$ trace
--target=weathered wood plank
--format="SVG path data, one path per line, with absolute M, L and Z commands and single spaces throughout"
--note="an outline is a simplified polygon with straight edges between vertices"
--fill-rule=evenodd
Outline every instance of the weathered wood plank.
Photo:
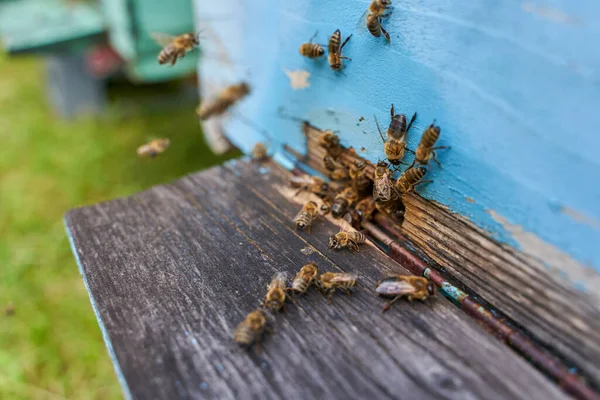
M 587 294 L 565 284 L 564 280 L 551 273 L 540 261 L 496 241 L 488 234 L 461 216 L 453 213 L 436 203 L 410 193 L 402 199 L 406 209 L 404 220 L 399 222 L 400 231 L 429 258 L 445 269 L 452 278 L 490 304 L 535 336 L 538 341 L 557 355 L 580 368 L 582 373 L 593 380 L 596 384 L 600 384 L 600 302 L 591 294 Z M 318 146 L 317 139 L 320 131 L 306 124 L 304 130 L 307 138 L 308 152 L 305 162 L 310 166 L 324 173 L 323 161 L 324 150 Z M 351 149 L 342 155 L 342 159 L 348 164 L 357 156 Z M 373 167 L 368 167 L 371 178 Z
M 427 304 L 399 304 L 383 316 L 379 311 L 384 302 L 372 294 L 375 282 L 387 273 L 407 273 L 372 245 L 365 245 L 359 254 L 327 251 L 327 239 L 339 229 L 328 220 L 315 221 L 312 234 L 294 232 L 291 220 L 307 195 L 292 196 L 284 171 L 274 165 L 267 165 L 268 174 L 260 174 L 258 165 L 240 162 L 186 177 L 169 185 L 159 186 L 135 196 L 70 211 L 65 219 L 84 275 L 131 397 L 160 399 L 217 397 L 222 398 L 399 398 L 566 398 L 563 393 L 520 357 L 494 339 L 440 295 Z M 274 333 L 266 338 L 261 351 L 248 353 L 238 348 L 231 339 L 232 330 L 264 295 L 265 287 L 276 270 L 293 273 L 308 261 L 315 261 L 321 270 L 357 272 L 360 284 L 352 297 L 337 294 L 332 305 L 314 291 L 288 307 L 287 312 L 274 317 Z

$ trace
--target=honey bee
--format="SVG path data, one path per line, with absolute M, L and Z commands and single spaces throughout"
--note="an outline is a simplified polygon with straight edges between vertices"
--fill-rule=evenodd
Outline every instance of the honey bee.
M 296 195 L 305 190 L 315 194 L 322 198 L 326 196 L 329 189 L 328 184 L 322 179 L 316 176 L 302 175 L 304 176 L 292 176 L 290 179 L 290 185 L 295 188 L 299 189 L 296 193 Z
M 399 193 L 403 195 L 412 191 L 413 191 L 416 186 L 420 184 L 432 182 L 431 180 L 423 180 L 424 177 L 427 171 L 425 167 L 414 167 L 406 170 L 403 173 L 398 179 L 396 183 L 396 188 Z
M 170 63 L 173 67 L 179 59 L 183 59 L 188 51 L 189 52 L 199 45 L 199 36 L 193 33 L 187 33 L 175 37 L 167 34 L 154 32 L 150 35 L 159 45 L 163 47 L 158 56 L 158 61 L 160 65 Z
M 352 273 L 336 273 L 328 272 L 319 276 L 316 282 L 316 285 L 323 294 L 328 295 L 329 303 L 332 304 L 332 297 L 336 289 L 342 290 L 347 294 L 351 295 L 350 288 L 357 286 L 357 275 Z
M 355 189 L 359 194 L 365 192 L 370 188 L 371 182 L 366 175 L 366 170 L 367 162 L 362 159 L 356 159 L 349 170 L 349 176 L 353 184 Z
M 339 137 L 331 131 L 326 130 L 322 132 L 319 137 L 319 145 L 326 150 L 327 154 L 334 159 L 338 157 L 342 153 L 342 148 L 339 141 Z
M 290 290 L 298 294 L 304 294 L 307 290 L 310 285 L 314 283 L 317 278 L 318 270 L 317 266 L 314 262 L 306 265 L 299 271 L 292 282 L 292 286 Z
M 342 69 L 342 59 L 346 59 L 351 60 L 351 59 L 342 55 L 343 48 L 347 43 L 352 36 L 352 34 L 346 38 L 344 42 L 340 46 L 341 40 L 341 33 L 339 29 L 337 29 L 330 38 L 328 46 L 328 60 L 331 70 L 338 71 Z
M 376 209 L 376 203 L 374 199 L 370 196 L 368 196 L 356 204 L 355 211 L 359 218 L 361 222 L 370 220 L 372 217 L 372 215 Z
M 255 310 L 247 315 L 245 319 L 236 328 L 234 334 L 234 339 L 240 346 L 249 347 L 259 341 L 265 330 L 266 324 L 266 317 L 263 311 L 259 310 Z
M 318 206 L 316 202 L 312 201 L 308 201 L 303 207 L 300 212 L 296 215 L 295 220 L 296 231 L 299 227 L 301 230 L 306 229 L 310 233 L 312 222 L 318 215 Z
M 330 236 L 329 240 L 329 244 L 328 248 L 336 250 L 340 249 L 347 248 L 352 252 L 359 252 L 359 245 L 365 243 L 366 239 L 365 235 L 350 226 L 351 221 L 351 217 L 348 213 L 345 219 L 346 223 L 341 226 L 340 230 L 337 234 Z
M 268 157 L 267 150 L 266 146 L 262 143 L 258 142 L 253 148 L 251 153 L 251 157 L 253 161 L 260 162 L 265 161 Z
M 343 190 L 335 196 L 331 209 L 332 216 L 335 218 L 340 218 L 345 215 L 349 207 L 351 207 L 358 199 L 358 194 L 354 188 L 348 187 Z
M 388 215 L 394 218 L 398 219 L 404 216 L 405 210 L 402 203 L 399 199 L 396 199 L 385 202 L 378 201 L 375 203 L 378 211 Z
M 425 277 L 398 275 L 396 276 L 387 278 L 378 282 L 376 288 L 376 292 L 379 296 L 391 298 L 392 296 L 393 299 L 383 307 L 382 312 L 386 312 L 390 309 L 394 302 L 405 296 L 409 301 L 416 300 L 424 301 L 429 297 L 435 295 L 435 285 Z
M 392 172 L 388 169 L 388 164 L 383 161 L 379 161 L 377 164 L 374 175 L 373 197 L 375 201 L 383 203 L 398 199 L 399 195 L 393 185 L 391 175 L 392 177 Z
M 384 14 L 391 5 L 391 0 L 373 0 L 365 13 L 361 17 L 359 21 L 359 26 L 366 27 L 373 37 L 379 37 L 383 34 L 387 41 L 390 42 L 390 35 L 382 26 L 382 19 L 388 17 L 391 13 Z
M 170 146 L 170 140 L 167 138 L 160 139 L 155 139 L 137 148 L 137 152 L 138 156 L 143 157 L 148 157 L 153 158 L 162 153 Z
M 279 311 L 283 309 L 286 298 L 286 291 L 287 293 L 286 282 L 287 276 L 285 272 L 280 272 L 275 274 L 270 283 L 267 287 L 267 293 L 264 298 L 263 303 L 263 307 L 273 311 Z
M 198 116 L 203 120 L 205 120 L 213 116 L 221 114 L 242 98 L 249 94 L 250 88 L 247 83 L 243 82 L 242 83 L 228 86 L 219 93 L 214 99 L 203 101 L 197 109 L 196 111 Z
M 424 132 L 415 153 L 415 158 L 409 168 L 413 167 L 416 162 L 423 165 L 428 165 L 432 157 L 441 169 L 441 165 L 436 156 L 435 150 L 450 148 L 447 146 L 440 146 L 434 147 L 435 144 L 440 136 L 441 130 L 439 126 L 435 126 L 435 120 Z
M 316 58 L 320 57 L 324 55 L 324 50 L 322 45 L 316 44 L 312 42 L 319 32 L 317 31 L 309 41 L 309 42 L 302 44 L 299 49 L 301 55 L 308 58 Z
M 333 180 L 344 180 L 348 179 L 348 168 L 344 165 L 333 160 L 333 158 L 329 156 L 325 156 L 323 160 L 326 169 L 330 171 L 330 178 Z

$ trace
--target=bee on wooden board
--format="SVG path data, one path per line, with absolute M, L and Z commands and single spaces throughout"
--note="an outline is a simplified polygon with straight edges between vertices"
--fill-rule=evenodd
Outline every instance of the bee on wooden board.
M 149 35 L 163 48 L 158 55 L 158 61 L 160 65 L 170 63 L 173 67 L 179 59 L 183 59 L 188 51 L 189 52 L 199 45 L 199 36 L 193 33 L 188 33 L 177 36 L 173 36 L 162 33 L 154 32 Z
M 351 59 L 342 55 L 343 48 L 347 43 L 352 36 L 352 34 L 346 38 L 344 42 L 340 46 L 341 40 L 341 33 L 338 28 L 329 39 L 328 50 L 328 61 L 331 69 L 335 71 L 340 71 L 342 68 L 342 60 L 345 59 L 351 60 Z
M 318 140 L 320 146 L 325 149 L 328 155 L 334 159 L 338 157 L 341 153 L 343 149 L 340 144 L 339 138 L 334 132 L 326 130 L 321 133 Z
M 224 89 L 213 99 L 204 100 L 196 110 L 198 116 L 203 120 L 205 120 L 209 118 L 223 113 L 238 101 L 250 93 L 250 88 L 247 83 L 243 82 L 241 83 L 228 86 Z
M 167 138 L 158 138 L 160 139 L 155 139 L 137 148 L 137 152 L 138 156 L 143 157 L 147 157 L 154 158 L 158 155 L 164 152 L 170 145 L 170 140 Z
M 330 179 L 337 181 L 345 180 L 349 178 L 349 173 L 348 168 L 344 165 L 335 161 L 331 156 L 325 156 L 323 160 L 325 167 L 330 173 Z
M 252 150 L 251 155 L 252 160 L 256 162 L 260 162 L 265 161 L 268 157 L 267 148 L 264 144 L 259 142 L 254 146 Z
M 318 216 L 319 208 L 316 202 L 312 201 L 308 201 L 302 208 L 295 218 L 296 231 L 299 227 L 302 230 L 306 229 L 309 234 L 313 220 Z
M 397 199 L 400 196 L 394 187 L 392 180 L 392 173 L 388 167 L 388 164 L 383 161 L 379 161 L 376 166 L 374 176 L 373 197 L 376 202 L 383 202 L 383 203 Z
M 286 282 L 287 278 L 286 273 L 282 272 L 278 272 L 272 279 L 270 283 L 267 287 L 267 293 L 264 298 L 263 303 L 263 307 L 272 311 L 278 311 L 283 310 L 284 305 L 286 298 L 286 291 L 287 293 Z
M 358 277 L 356 274 L 350 273 L 336 273 L 328 272 L 319 276 L 316 282 L 316 286 L 323 294 L 328 296 L 329 303 L 331 304 L 333 295 L 337 289 L 344 291 L 346 294 L 351 295 L 350 289 L 356 286 Z
M 325 197 L 329 189 L 328 184 L 322 179 L 316 176 L 303 175 L 301 176 L 294 176 L 290 177 L 290 186 L 299 189 L 296 193 L 297 196 L 301 191 L 308 191 L 317 195 L 320 197 Z
M 343 223 L 338 233 L 329 237 L 329 244 L 328 248 L 336 250 L 346 248 L 352 252 L 359 252 L 359 245 L 365 243 L 366 239 L 365 235 L 355 229 L 351 225 L 351 218 L 349 213 L 344 221 L 348 223 Z
M 432 182 L 432 180 L 423 180 L 424 177 L 427 171 L 425 167 L 413 167 L 404 171 L 398 179 L 396 183 L 396 188 L 398 192 L 402 195 L 413 191 L 416 186 L 422 184 Z
M 354 188 L 350 187 L 344 189 L 335 196 L 331 209 L 332 216 L 335 218 L 340 218 L 346 214 L 348 208 L 352 206 L 358 199 L 358 194 Z
M 312 43 L 312 42 L 319 32 L 317 31 L 309 41 L 309 42 L 302 44 L 299 49 L 300 54 L 305 57 L 313 59 L 318 58 L 324 55 L 324 50 L 321 44 Z
M 315 262 L 303 266 L 301 270 L 297 273 L 292 283 L 291 291 L 297 294 L 304 294 L 307 290 L 312 283 L 313 285 L 317 278 L 318 272 L 318 268 Z
M 375 202 L 376 208 L 379 212 L 386 214 L 393 218 L 398 219 L 402 218 L 405 213 L 405 209 L 402 203 L 399 199 L 395 199 L 385 202 L 381 202 L 379 201 Z
M 266 316 L 262 310 L 255 310 L 247 315 L 245 319 L 236 328 L 234 334 L 234 340 L 240 345 L 244 347 L 250 347 L 255 343 L 259 342 L 266 328 Z
M 387 312 L 396 301 L 405 296 L 409 301 L 416 300 L 426 301 L 428 297 L 435 295 L 435 285 L 425 277 L 398 275 L 396 276 L 387 278 L 378 282 L 376 288 L 376 292 L 379 296 L 393 298 L 382 310 L 382 312 Z
M 424 131 L 419 144 L 415 152 L 415 158 L 409 168 L 413 167 L 416 162 L 423 165 L 428 165 L 432 157 L 441 169 L 441 165 L 436 156 L 435 150 L 449 148 L 449 146 L 440 146 L 434 147 L 440 135 L 441 131 L 440 127 L 435 125 L 435 121 Z
M 349 176 L 352 181 L 353 185 L 355 189 L 359 194 L 365 192 L 370 188 L 371 182 L 366 175 L 366 170 L 367 162 L 362 159 L 356 159 L 349 170 Z

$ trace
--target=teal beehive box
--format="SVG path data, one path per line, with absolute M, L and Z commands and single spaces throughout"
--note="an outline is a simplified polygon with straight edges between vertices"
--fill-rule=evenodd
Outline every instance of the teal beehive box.
M 191 1 L 187 0 L 155 1 L 145 0 L 104 0 L 102 4 L 107 27 L 108 27 L 110 44 L 126 62 L 126 71 L 129 78 L 135 81 L 148 82 L 154 82 L 165 81 L 185 76 L 196 71 L 197 52 L 190 53 L 173 67 L 160 66 L 157 62 L 157 56 L 160 50 L 160 46 L 154 42 L 150 34 L 155 31 L 175 36 L 184 33 L 194 31 L 193 11 Z

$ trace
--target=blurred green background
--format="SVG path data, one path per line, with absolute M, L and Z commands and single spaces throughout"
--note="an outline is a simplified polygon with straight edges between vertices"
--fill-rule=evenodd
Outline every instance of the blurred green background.
M 43 66 L 39 58 L 8 58 L 0 54 L 0 357 L 0 399 L 114 399 L 122 395 L 64 231 L 63 215 L 71 208 L 127 195 L 223 161 L 227 158 L 214 156 L 204 143 L 192 104 L 172 106 L 178 102 L 160 101 L 162 94 L 173 90 L 170 86 L 135 87 L 127 85 L 111 88 L 111 104 L 104 116 L 79 118 L 74 121 L 63 121 L 53 116 L 45 96 Z M 155 137 L 171 138 L 171 147 L 156 159 L 140 159 L 135 155 L 138 146 Z

